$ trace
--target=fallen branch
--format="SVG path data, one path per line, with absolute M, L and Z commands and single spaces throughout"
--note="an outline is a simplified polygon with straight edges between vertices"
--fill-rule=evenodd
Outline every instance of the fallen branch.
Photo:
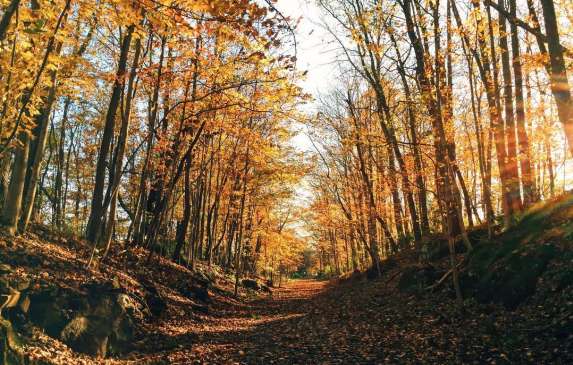
M 402 273 L 402 271 L 398 271 L 392 275 L 385 283 L 385 287 L 386 286 L 396 277 L 400 274 Z
M 426 290 L 433 290 L 440 286 L 454 271 L 454 270 L 459 268 L 460 267 L 464 264 L 465 260 L 463 260 L 454 267 L 444 274 L 437 282 L 426 288 Z

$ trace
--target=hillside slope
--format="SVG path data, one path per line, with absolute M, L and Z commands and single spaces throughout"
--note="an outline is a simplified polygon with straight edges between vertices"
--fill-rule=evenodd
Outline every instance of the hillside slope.
M 457 303 L 448 273 L 449 262 L 437 239 L 431 261 L 420 263 L 411 253 L 400 254 L 383 263 L 383 277 L 369 281 L 366 273 L 357 273 L 333 282 L 295 281 L 269 295 L 242 288 L 239 299 L 232 296 L 233 278 L 216 268 L 198 264 L 193 271 L 159 257 L 150 265 L 144 265 L 147 252 L 141 249 L 117 250 L 96 272 L 85 268 L 91 250 L 82 241 L 63 237 L 37 226 L 33 234 L 18 238 L 0 237 L 0 284 L 7 300 L 2 309 L 2 362 L 8 364 L 174 364 L 205 363 L 278 364 L 465 363 L 567 364 L 573 362 L 573 196 L 566 196 L 530 209 L 515 227 L 490 241 L 478 230 L 470 233 L 475 247 L 472 253 L 458 256 L 464 300 L 463 304 Z
M 190 343 L 206 318 L 213 316 L 213 312 L 240 304 L 244 296 L 253 292 L 241 288 L 239 301 L 233 297 L 233 278 L 216 267 L 209 267 L 199 262 L 193 270 L 156 256 L 150 264 L 146 264 L 147 251 L 137 248 L 116 251 L 96 270 L 86 270 L 91 250 L 83 241 L 61 236 L 43 227 L 35 227 L 34 232 L 21 237 L 0 236 L 0 288 L 7 300 L 2 311 L 3 319 L 2 330 L 1 363 L 16 364 L 70 364 L 70 359 L 84 364 L 101 363 L 104 356 L 115 360 L 105 360 L 110 363 L 127 361 L 134 356 L 145 362 L 147 358 L 153 363 L 153 356 L 178 345 L 187 336 Z M 182 336 L 177 342 L 172 339 Z

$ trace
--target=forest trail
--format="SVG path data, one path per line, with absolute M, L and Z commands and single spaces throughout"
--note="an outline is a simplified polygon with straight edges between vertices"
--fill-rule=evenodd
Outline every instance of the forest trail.
M 79 270 L 89 257 L 89 251 L 81 242 L 73 240 L 57 241 L 50 231 L 38 231 L 39 235 L 15 239 L 5 243 L 5 250 L 0 257 L 0 269 L 6 271 L 4 283 L 22 284 L 21 276 L 35 282 L 25 293 L 32 298 L 31 303 L 43 313 L 42 295 L 58 299 L 49 312 L 53 316 L 68 308 L 67 303 L 80 302 L 88 296 L 82 288 L 87 285 L 101 289 L 121 276 L 124 291 L 132 298 L 142 298 L 148 306 L 155 308 L 158 300 L 164 304 L 159 315 L 133 313 L 133 320 L 138 321 L 128 346 L 104 359 L 91 358 L 66 347 L 57 336 L 46 336 L 44 329 L 48 325 L 32 315 L 38 311 L 30 309 L 29 322 L 22 327 L 30 346 L 29 353 L 55 364 L 105 364 L 109 365 L 158 364 L 396 364 L 426 363 L 431 364 L 571 364 L 573 360 L 571 344 L 573 287 L 567 285 L 570 262 L 565 254 L 552 261 L 541 278 L 537 290 L 514 310 L 507 310 L 498 302 L 479 302 L 471 296 L 471 281 L 464 281 L 466 299 L 461 306 L 455 302 L 452 287 L 445 284 L 435 290 L 428 289 L 448 268 L 448 259 L 442 259 L 425 266 L 417 264 L 407 255 L 385 261 L 382 278 L 368 280 L 367 272 L 356 272 L 330 281 L 294 280 L 272 290 L 272 295 L 241 288 L 239 299 L 233 295 L 234 276 L 217 269 L 206 276 L 206 267 L 197 266 L 196 273 L 161 257 L 153 269 L 144 272 L 149 278 L 143 288 L 141 272 L 130 269 L 146 257 L 146 251 L 137 248 L 125 257 L 114 255 L 99 272 Z M 192 284 L 207 277 L 211 285 L 205 298 L 189 295 Z M 566 209 L 551 213 L 551 222 L 560 226 Z M 539 248 L 546 251 L 547 245 L 534 244 L 528 249 Z M 498 242 L 489 248 L 506 248 Z M 103 288 L 98 293 L 111 298 Z M 513 234 L 507 242 L 516 241 Z M 547 213 L 537 218 L 546 219 Z
M 324 361 L 335 353 L 330 344 L 324 337 L 329 328 L 316 321 L 316 316 L 320 314 L 321 303 L 329 297 L 329 281 L 294 280 L 280 288 L 273 289 L 273 293 L 267 297 L 257 298 L 246 303 L 230 302 L 222 302 L 214 303 L 209 316 L 204 318 L 199 325 L 187 322 L 185 318 L 174 319 L 173 322 L 179 322 L 179 328 L 186 329 L 185 333 L 171 338 L 169 349 L 164 352 L 144 355 L 145 360 L 155 363 L 185 364 L 194 363 L 201 364 L 205 363 L 230 364 L 242 363 L 249 364 L 301 364 L 320 363 Z
M 555 342 L 561 335 L 545 331 L 537 332 L 534 327 L 543 322 L 544 311 L 526 309 L 515 312 L 494 311 L 492 306 L 466 303 L 464 307 L 457 307 L 448 294 L 443 293 L 426 296 L 400 294 L 395 287 L 395 275 L 391 274 L 382 280 L 370 281 L 361 276 L 339 281 L 296 280 L 273 290 L 272 296 L 255 298 L 249 302 L 223 301 L 213 303 L 209 316 L 202 317 L 200 322 L 183 317 L 174 319 L 184 333 L 167 340 L 171 347 L 160 353 L 156 347 L 148 353 L 141 351 L 142 358 L 135 363 L 168 364 L 402 364 L 421 363 L 444 364 L 464 363 L 471 364 L 494 363 L 569 363 L 565 342 Z
M 320 330 L 327 332 L 328 328 L 318 328 L 312 320 L 313 316 L 319 313 L 319 302 L 328 292 L 328 282 L 311 280 L 295 280 L 282 287 L 274 290 L 272 296 L 254 301 L 244 308 L 239 307 L 231 308 L 234 312 L 233 324 L 243 329 L 232 333 L 227 338 L 230 351 L 223 352 L 222 358 L 231 362 L 260 363 L 308 363 L 314 359 L 324 358 L 331 349 L 327 343 L 322 344 Z M 221 319 L 222 324 L 228 323 L 231 318 L 224 315 Z
M 487 349 L 488 345 L 481 342 L 479 334 L 471 334 L 465 330 L 468 324 L 462 313 L 450 314 L 451 318 L 446 319 L 438 312 L 452 311 L 448 303 L 446 308 L 440 299 L 419 301 L 410 296 L 392 295 L 396 294 L 386 280 L 366 281 L 362 277 L 355 280 L 337 281 L 294 280 L 280 288 L 274 288 L 272 296 L 255 298 L 249 302 L 221 301 L 213 304 L 209 316 L 203 317 L 200 323 L 185 317 L 171 319 L 182 329 L 183 333 L 165 340 L 169 347 L 161 353 L 155 345 L 150 353 L 140 352 L 143 357 L 135 361 L 156 364 L 357 364 L 408 363 L 452 363 L 472 359 L 485 360 L 504 359 L 503 349 Z M 466 347 L 465 340 L 471 341 Z

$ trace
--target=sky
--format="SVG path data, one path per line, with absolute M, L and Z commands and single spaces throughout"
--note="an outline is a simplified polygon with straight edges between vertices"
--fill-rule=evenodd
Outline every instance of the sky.
M 297 51 L 297 68 L 301 71 L 307 71 L 306 78 L 298 83 L 305 91 L 315 97 L 328 90 L 330 85 L 334 84 L 337 68 L 333 61 L 335 54 L 332 46 L 329 42 L 331 38 L 327 31 L 321 27 L 320 11 L 313 0 L 279 0 L 275 7 L 285 16 L 290 17 L 293 24 L 300 18 L 296 31 Z M 313 151 L 314 149 L 302 126 L 297 126 L 296 129 L 301 131 L 291 140 L 292 145 L 299 151 Z M 304 206 L 310 203 L 312 199 L 312 193 L 304 181 L 296 188 L 295 205 Z M 300 222 L 294 222 L 293 227 L 301 238 L 309 235 Z M 302 109 L 308 113 L 314 114 L 316 109 L 314 103 L 311 102 Z
M 339 71 L 336 62 L 337 49 L 330 34 L 322 25 L 321 12 L 314 0 L 278 0 L 276 7 L 284 16 L 291 18 L 291 23 L 295 24 L 299 21 L 295 30 L 297 46 L 297 67 L 299 71 L 307 72 L 305 78 L 299 81 L 299 85 L 303 88 L 304 92 L 310 94 L 316 99 L 320 94 L 324 94 L 336 84 Z M 301 131 L 290 141 L 299 151 L 314 151 L 314 147 L 306 134 L 303 126 L 296 126 L 296 129 Z M 311 101 L 302 107 L 302 111 L 311 115 L 316 113 L 317 107 L 316 103 Z
M 314 0 L 279 0 L 275 7 L 284 15 L 292 18 L 293 22 L 300 18 L 301 19 L 296 30 L 297 46 L 297 63 L 299 70 L 308 70 L 307 79 L 301 82 L 306 92 L 316 95 L 320 90 L 324 91 L 336 71 L 336 67 L 333 62 L 334 58 L 333 45 L 328 43 L 332 39 L 325 29 L 321 28 L 320 12 L 319 8 L 315 5 Z

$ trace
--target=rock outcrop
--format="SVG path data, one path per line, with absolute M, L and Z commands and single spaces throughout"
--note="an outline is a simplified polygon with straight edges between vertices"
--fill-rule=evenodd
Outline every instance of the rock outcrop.
M 111 283 L 101 283 L 93 282 L 83 285 L 79 290 L 59 286 L 38 284 L 31 286 L 27 283 L 10 283 L 0 280 L 0 284 L 3 292 L 9 292 L 8 299 L 3 305 L 3 315 L 1 328 L 4 349 L 12 349 L 11 343 L 15 343 L 12 325 L 21 326 L 30 323 L 44 330 L 49 336 L 60 340 L 76 351 L 100 358 L 104 358 L 110 353 L 119 353 L 127 351 L 136 331 L 137 318 L 143 316 L 141 306 L 136 300 L 123 289 Z M 8 356 L 11 352 L 4 350 L 4 356 Z

